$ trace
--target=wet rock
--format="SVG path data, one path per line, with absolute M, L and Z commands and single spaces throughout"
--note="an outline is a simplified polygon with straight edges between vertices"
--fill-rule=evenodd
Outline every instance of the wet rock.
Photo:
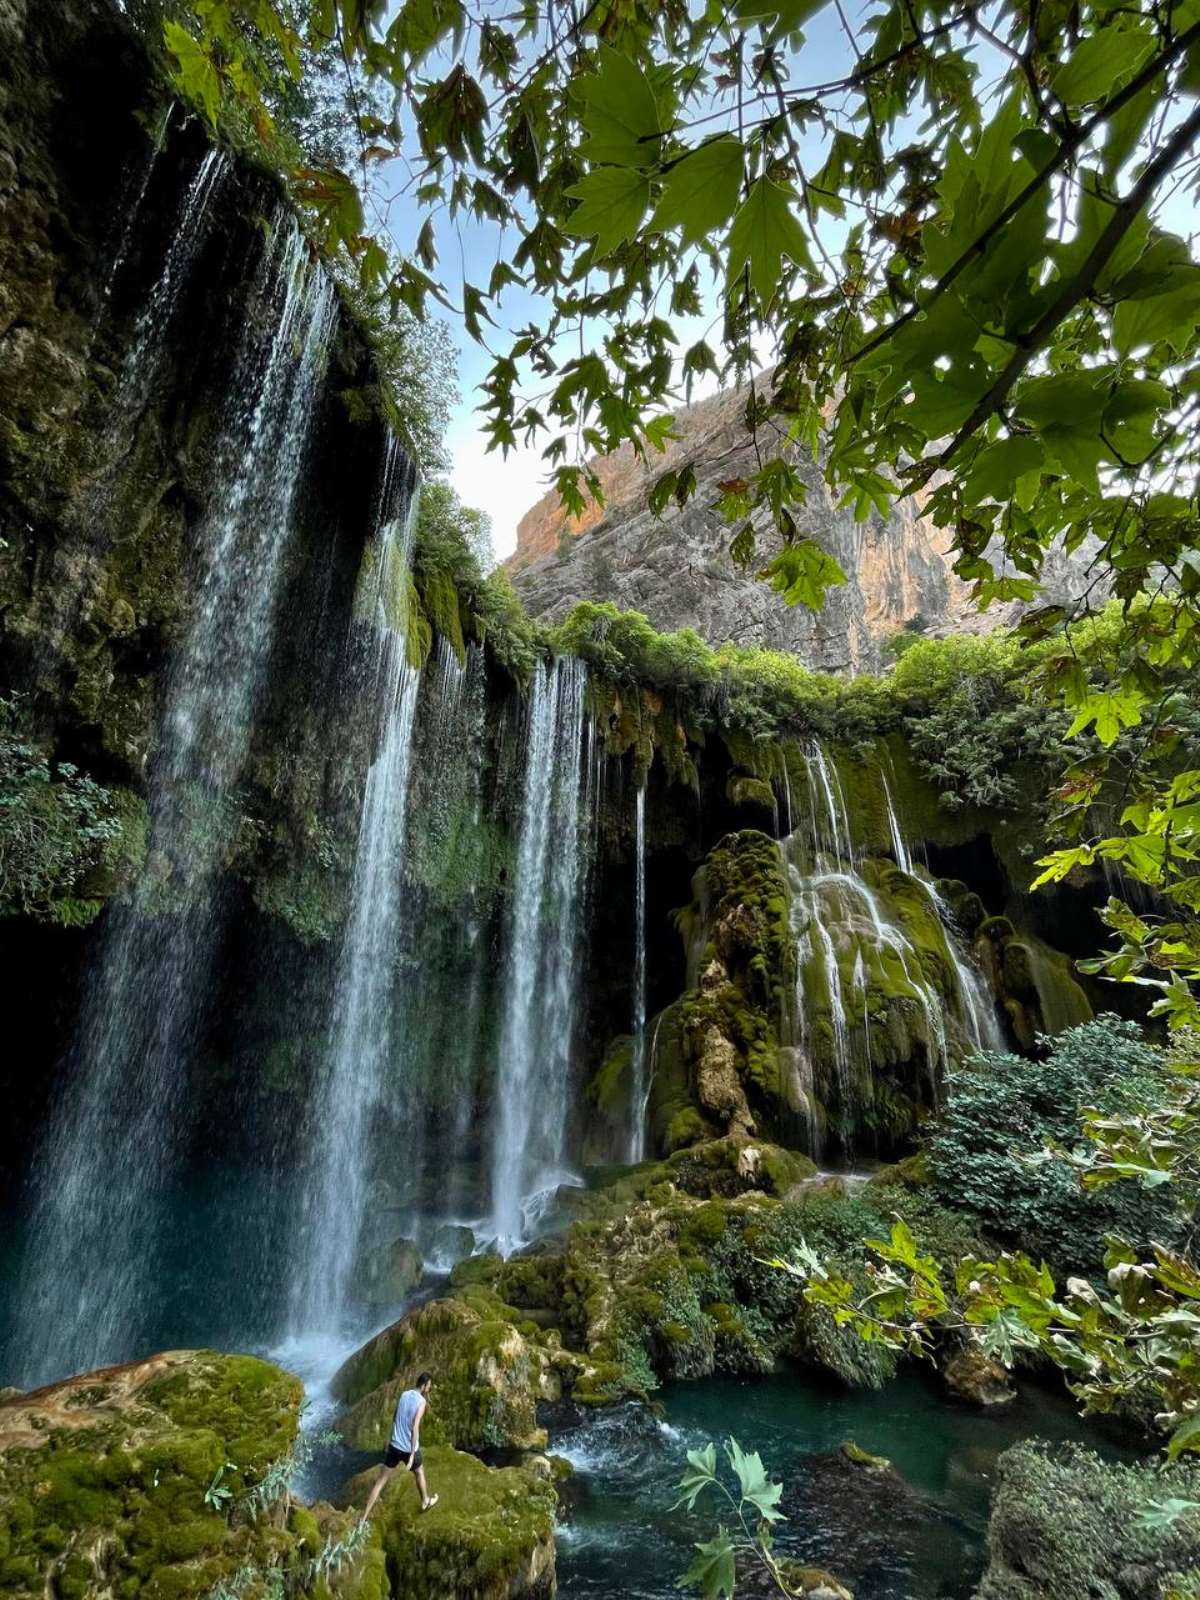
M 377 1335 L 346 1362 L 333 1379 L 333 1392 L 347 1407 L 336 1424 L 348 1444 L 359 1449 L 380 1449 L 386 1444 L 397 1399 L 423 1369 L 433 1373 L 434 1384 L 422 1430 L 422 1438 L 470 1449 L 514 1447 L 539 1450 L 547 1441 L 535 1415 L 539 1401 L 556 1401 L 561 1395 L 560 1367 L 570 1360 L 559 1349 L 528 1336 L 512 1321 L 518 1314 L 481 1289 L 470 1304 L 461 1299 L 442 1299 L 420 1306 Z
M 1005 1404 L 1015 1399 L 1015 1392 L 1010 1375 L 1003 1366 L 992 1360 L 975 1344 L 966 1344 L 953 1353 L 941 1364 L 941 1372 L 947 1387 L 959 1398 L 977 1405 L 988 1407 Z
M 299 1556 L 294 1528 L 255 1523 L 233 1529 L 221 1501 L 205 1497 L 216 1483 L 234 1505 L 288 1456 L 297 1432 L 303 1389 L 298 1379 L 255 1357 L 175 1350 L 122 1366 L 105 1368 L 0 1401 L 0 1591 L 13 1594 L 83 1595 L 154 1594 L 199 1600 L 245 1565 L 285 1565 Z
M 489 1468 L 475 1457 L 435 1444 L 423 1452 L 430 1492 L 439 1495 L 438 1503 L 429 1513 L 420 1513 L 417 1490 L 408 1477 L 399 1475 L 387 1486 L 373 1515 L 383 1548 L 391 1593 L 419 1600 L 550 1600 L 555 1591 L 554 1488 L 546 1477 L 525 1467 Z M 362 1506 L 379 1469 L 371 1469 L 351 1480 L 342 1495 L 348 1505 Z
M 476 1246 L 476 1239 L 473 1230 L 465 1225 L 443 1224 L 436 1229 L 429 1240 L 428 1251 L 430 1259 L 440 1264 L 452 1266 L 471 1256 Z
M 892 1463 L 888 1458 L 870 1453 L 859 1446 L 853 1441 L 844 1441 L 840 1448 L 841 1456 L 853 1465 L 874 1473 L 893 1472 Z
M 805 1559 L 822 1569 L 836 1570 L 838 1583 L 851 1589 L 881 1570 L 895 1570 L 897 1563 L 912 1559 L 916 1550 L 926 1544 L 935 1547 L 944 1542 L 946 1531 L 937 1509 L 888 1462 L 856 1447 L 805 1456 L 786 1485 L 780 1507 L 791 1527 L 817 1530 L 805 1545 Z
M 411 1239 L 400 1237 L 368 1254 L 360 1291 L 363 1299 L 374 1305 L 397 1305 L 420 1281 L 424 1267 L 422 1253 Z

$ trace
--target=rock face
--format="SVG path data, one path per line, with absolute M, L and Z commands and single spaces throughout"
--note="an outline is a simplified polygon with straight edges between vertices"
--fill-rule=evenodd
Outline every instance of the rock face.
M 1158 1526 L 1143 1521 L 1147 1504 L 1195 1501 L 1200 1491 L 1200 1469 L 1184 1462 L 1164 1469 L 1158 1462 L 1124 1466 L 1106 1463 L 1090 1451 L 1072 1445 L 1052 1449 L 1032 1440 L 1015 1445 L 999 1459 L 999 1484 L 994 1495 L 988 1538 L 990 1561 L 976 1600 L 1088 1600 L 1100 1594 L 1113 1600 L 1155 1600 L 1167 1592 L 1186 1593 L 1188 1584 L 1169 1582 L 1194 1566 L 1200 1541 L 1200 1513 L 1190 1509 Z
M 728 554 L 730 531 L 714 507 L 722 480 L 752 476 L 756 468 L 754 444 L 744 425 L 745 392 L 732 390 L 691 406 L 676 416 L 677 438 L 663 454 L 638 462 L 629 446 L 593 462 L 607 500 L 603 509 L 591 504 L 579 520 L 571 520 L 552 492 L 529 511 L 518 526 L 516 551 L 507 564 L 515 586 L 532 615 L 559 620 L 581 599 L 608 601 L 643 613 L 663 632 L 691 626 L 713 645 L 728 640 L 793 652 L 814 669 L 843 672 L 878 668 L 881 642 L 917 620 L 930 632 L 985 631 L 1012 620 L 1017 607 L 997 607 L 981 617 L 970 605 L 969 586 L 954 576 L 947 559 L 948 535 L 925 520 L 916 501 L 903 500 L 888 517 L 856 522 L 852 510 L 837 509 L 824 484 L 818 462 L 797 448 L 796 464 L 808 487 L 808 505 L 798 521 L 840 562 L 848 583 L 830 592 L 823 612 L 785 606 L 771 589 L 734 565 Z M 672 506 L 659 521 L 646 506 L 648 490 L 661 473 L 689 464 L 695 469 L 698 491 L 682 510 Z M 1073 563 L 1055 558 L 1047 566 L 1045 586 L 1055 599 L 1072 592 Z M 772 532 L 757 517 L 759 567 L 779 546 Z
M 349 1406 L 337 1423 L 344 1438 L 358 1449 L 382 1448 L 389 1436 L 395 1406 L 401 1392 L 426 1368 L 434 1374 L 434 1390 L 422 1434 L 427 1440 L 475 1450 L 503 1447 L 541 1448 L 547 1440 L 536 1419 L 538 1401 L 559 1399 L 561 1391 L 552 1353 L 529 1340 L 491 1304 L 469 1305 L 453 1298 L 422 1305 L 374 1337 L 345 1363 L 333 1379 L 334 1394 Z

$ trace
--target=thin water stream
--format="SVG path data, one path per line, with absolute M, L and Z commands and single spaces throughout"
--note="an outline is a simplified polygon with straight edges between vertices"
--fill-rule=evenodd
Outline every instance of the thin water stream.
M 348 919 L 339 953 L 325 1070 L 308 1120 L 313 1136 L 303 1183 L 292 1285 L 291 1325 L 294 1338 L 305 1332 L 322 1342 L 337 1337 L 347 1317 L 351 1283 L 361 1272 L 361 1251 L 372 1171 L 369 1150 L 372 1116 L 385 1094 L 395 1062 L 395 985 L 406 903 L 403 863 L 407 834 L 409 783 L 420 670 L 408 664 L 403 617 L 395 614 L 395 594 L 406 582 L 420 492 L 404 458 L 394 448 L 385 469 L 378 531 L 360 606 L 376 709 L 375 752 L 364 785 Z
M 632 1164 L 646 1159 L 646 1114 L 650 1088 L 647 1057 L 646 1020 L 646 858 L 645 785 L 641 784 L 636 792 L 635 803 L 635 954 L 633 982 L 631 1090 L 631 1123 L 627 1160 Z
M 568 1178 L 567 1151 L 577 993 L 580 985 L 581 908 L 588 851 L 585 668 L 578 659 L 561 656 L 548 667 L 538 665 L 530 696 L 525 752 L 525 771 L 505 975 L 503 1018 L 493 1106 L 492 1221 L 497 1238 L 506 1246 L 524 1237 L 542 1196 Z

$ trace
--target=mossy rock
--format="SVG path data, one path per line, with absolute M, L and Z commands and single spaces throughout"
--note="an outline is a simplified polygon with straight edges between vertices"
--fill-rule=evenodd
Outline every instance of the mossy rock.
M 873 1471 L 889 1471 L 892 1466 L 890 1459 L 867 1451 L 851 1440 L 843 1442 L 840 1448 L 842 1456 L 852 1464 Z
M 485 1291 L 467 1291 L 464 1298 L 440 1299 L 418 1307 L 372 1339 L 343 1365 L 333 1380 L 333 1392 L 347 1407 L 336 1425 L 348 1443 L 359 1449 L 382 1449 L 388 1440 L 397 1399 L 423 1369 L 433 1374 L 434 1383 L 422 1432 L 423 1439 L 469 1449 L 504 1447 L 540 1449 L 547 1440 L 535 1417 L 538 1400 L 556 1401 L 561 1395 L 561 1352 L 542 1343 L 531 1323 L 525 1332 L 514 1324 L 519 1314 Z
M 392 1593 L 418 1600 L 550 1600 L 556 1588 L 554 1533 L 556 1495 L 546 1475 L 525 1467 L 490 1468 L 474 1457 L 436 1444 L 423 1451 L 429 1489 L 439 1497 L 436 1507 L 421 1514 L 415 1485 L 406 1474 L 397 1474 L 380 1498 L 374 1516 L 378 1527 Z M 378 1469 L 372 1469 L 351 1480 L 343 1494 L 350 1504 L 363 1505 Z
M 811 1159 L 795 1151 L 747 1136 L 734 1134 L 722 1139 L 712 1140 L 675 1153 L 664 1163 L 672 1181 L 685 1192 L 699 1197 L 728 1196 L 754 1191 L 781 1197 L 798 1184 L 814 1176 L 817 1168 Z
M 732 806 L 756 810 L 773 817 L 777 809 L 775 793 L 770 783 L 764 779 L 745 774 L 733 773 L 728 779 L 726 789 L 727 798 Z
M 67 1600 L 98 1594 L 147 1596 L 149 1600 L 178 1600 L 203 1596 L 244 1565 L 286 1565 L 295 1553 L 295 1540 L 284 1531 L 259 1522 L 233 1528 L 219 1504 L 206 1504 L 205 1493 L 216 1479 L 236 1503 L 290 1450 L 296 1435 L 302 1394 L 300 1380 L 255 1357 L 181 1350 L 77 1377 L 0 1403 L 0 1594 L 53 1594 Z

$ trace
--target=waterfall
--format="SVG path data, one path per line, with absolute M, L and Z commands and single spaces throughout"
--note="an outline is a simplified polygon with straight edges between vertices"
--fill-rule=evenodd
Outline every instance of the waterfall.
M 170 122 L 176 108 L 175 100 L 170 100 L 166 105 L 150 137 L 150 152 L 141 164 L 140 174 L 133 174 L 126 191 L 132 197 L 121 204 L 122 218 L 116 244 L 112 251 L 102 290 L 104 301 L 109 300 L 127 255 L 158 158 L 165 144 Z
M 202 1009 L 224 919 L 210 879 L 239 821 L 236 789 L 249 747 L 256 699 L 272 642 L 281 569 L 336 304 L 325 272 L 311 265 L 300 233 L 290 219 L 278 225 L 263 252 L 231 374 L 208 505 L 195 532 L 194 600 L 165 674 L 155 754 L 148 775 L 151 867 L 130 904 L 112 906 L 85 995 L 71 1069 L 34 1169 L 30 1241 L 14 1342 L 21 1381 L 43 1380 L 134 1353 L 156 1323 L 155 1265 L 169 1246 L 173 1187 L 186 1145 L 188 1076 L 204 1021 Z M 188 191 L 181 227 L 143 323 L 148 362 L 191 248 L 189 241 L 222 162 L 211 153 Z
M 582 662 L 568 656 L 536 669 L 528 710 L 523 791 L 514 886 L 509 920 L 502 1027 L 496 1079 L 492 1163 L 492 1218 L 498 1238 L 507 1244 L 519 1240 L 524 1232 L 526 1202 L 563 1179 L 577 991 L 582 981 L 580 945 L 587 834 L 584 815 L 585 671 Z
M 337 965 L 325 1070 L 311 1109 L 312 1148 L 303 1184 L 297 1260 L 292 1283 L 291 1323 L 294 1334 L 336 1335 L 345 1317 L 352 1279 L 358 1269 L 371 1180 L 370 1146 L 373 1116 L 385 1098 L 395 1067 L 396 982 L 407 897 L 403 874 L 414 723 L 420 673 L 408 661 L 404 608 L 395 606 L 395 596 L 406 584 L 419 495 L 412 475 L 400 471 L 399 451 L 393 448 L 385 470 L 378 535 L 365 563 L 368 581 L 361 626 L 366 632 L 377 719 L 375 751 L 364 785 L 348 914 Z
M 206 232 L 209 207 L 228 170 L 228 158 L 217 146 L 209 146 L 184 196 L 178 225 L 161 271 L 136 322 L 132 340 L 124 357 L 114 404 L 114 422 L 119 423 L 131 413 L 144 398 L 155 373 L 163 347 L 163 337 Z
M 945 930 L 947 950 L 954 971 L 961 1017 L 970 1043 L 976 1049 L 998 1049 L 1003 1047 L 1003 1039 L 992 1000 L 982 973 L 965 952 L 962 936 L 951 910 L 931 879 L 915 868 L 898 818 L 886 772 L 881 768 L 880 775 L 886 807 L 893 858 L 902 871 L 922 884 Z
M 838 773 L 818 743 L 806 753 L 809 814 L 779 846 L 789 891 L 789 915 L 795 943 L 796 983 L 781 1022 L 781 1055 L 795 1111 L 803 1117 L 812 1154 L 819 1154 L 819 1106 L 838 1118 L 844 1147 L 860 1112 L 873 1102 L 876 1049 L 888 1040 L 872 1040 L 871 996 L 877 990 L 917 1005 L 922 1022 L 928 1097 L 936 1103 L 940 1077 L 951 1049 L 946 1020 L 946 1001 L 933 979 L 939 959 L 954 981 L 949 1001 L 960 1032 L 954 1036 L 976 1050 L 1000 1043 L 998 1022 L 982 975 L 966 955 L 950 910 L 907 848 L 885 772 L 878 771 L 894 862 L 856 854 L 852 825 Z M 935 966 L 921 954 L 936 935 Z
M 633 993 L 631 1079 L 631 1124 L 627 1158 L 631 1164 L 645 1159 L 646 1130 L 645 1125 L 649 1088 L 646 1053 L 646 926 L 645 843 L 645 783 L 638 787 L 635 800 L 635 952 Z
M 886 806 L 892 851 L 896 863 L 904 873 L 911 874 L 913 869 L 911 857 L 900 827 L 886 773 L 881 767 L 880 775 Z

